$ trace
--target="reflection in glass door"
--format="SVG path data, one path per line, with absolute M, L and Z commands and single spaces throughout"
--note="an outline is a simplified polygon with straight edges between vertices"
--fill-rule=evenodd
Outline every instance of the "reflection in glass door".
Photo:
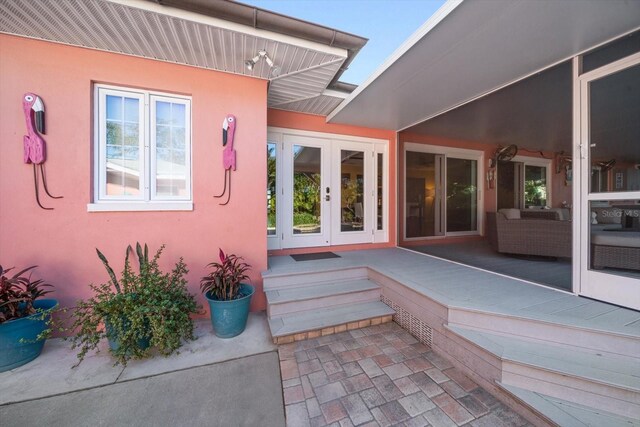
M 446 211 L 446 227 L 447 233 L 477 231 L 478 194 L 477 181 L 477 161 L 473 160 L 453 158 L 447 158 L 446 167 L 447 173 L 446 186 L 447 190 Z
M 365 243 L 373 240 L 374 209 L 375 194 L 371 190 L 374 185 L 375 180 L 373 163 L 374 159 L 373 147 L 367 144 L 347 141 L 333 141 L 332 174 L 332 182 L 333 194 L 331 236 L 332 244 Z
M 581 76 L 581 133 L 583 137 L 583 155 L 580 163 L 581 191 L 581 231 L 579 241 L 581 250 L 580 293 L 598 299 L 640 310 L 640 119 L 640 53 Z

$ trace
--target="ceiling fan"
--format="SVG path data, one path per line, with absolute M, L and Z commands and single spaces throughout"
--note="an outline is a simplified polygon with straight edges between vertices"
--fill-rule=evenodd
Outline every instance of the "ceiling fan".
M 513 159 L 518 152 L 518 148 L 514 143 L 505 147 L 499 146 L 496 150 L 490 162 L 490 167 L 493 168 L 496 166 L 498 161 L 509 161 Z
M 612 159 L 608 161 L 604 161 L 596 162 L 596 166 L 600 167 L 602 172 L 604 172 L 608 171 L 614 167 L 616 163 L 616 159 Z

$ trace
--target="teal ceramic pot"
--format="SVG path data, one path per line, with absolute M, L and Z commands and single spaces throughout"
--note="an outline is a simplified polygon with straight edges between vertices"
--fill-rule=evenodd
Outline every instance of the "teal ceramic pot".
M 105 328 L 107 333 L 108 341 L 109 346 L 112 351 L 117 351 L 120 345 L 119 339 L 114 331 L 112 323 L 107 319 L 105 322 Z M 142 350 L 146 350 L 150 345 L 150 330 L 149 332 L 149 336 L 137 340 L 137 346 Z M 124 328 L 126 328 L 128 322 L 124 320 L 120 320 L 124 322 Z
M 237 299 L 229 301 L 221 301 L 211 298 L 210 294 L 206 292 L 205 296 L 209 304 L 212 326 L 217 337 L 224 338 L 231 338 L 240 334 L 245 330 L 248 317 L 251 299 L 255 291 L 254 287 L 248 284 L 240 284 L 240 292 L 243 296 Z
M 23 365 L 33 360 L 39 356 L 44 346 L 45 340 L 36 341 L 36 339 L 47 327 L 47 323 L 50 319 L 50 314 L 46 314 L 39 312 L 26 317 L 8 321 L 0 324 L 0 372 L 8 371 Z M 34 308 L 51 312 L 58 304 L 56 299 L 39 299 L 34 302 Z

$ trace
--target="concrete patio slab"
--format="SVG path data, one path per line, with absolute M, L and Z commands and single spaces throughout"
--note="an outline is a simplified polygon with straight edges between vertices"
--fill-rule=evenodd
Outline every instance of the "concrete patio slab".
M 196 320 L 195 334 L 198 339 L 186 343 L 180 349 L 180 353 L 167 357 L 158 356 L 154 358 L 130 362 L 126 368 L 119 366 L 113 367 L 114 361 L 109 355 L 105 342 L 100 353 L 88 355 L 78 367 L 71 368 L 77 362 L 75 350 L 71 350 L 71 343 L 58 339 L 48 340 L 42 354 L 32 362 L 8 372 L 0 373 L 0 405 L 53 396 L 112 384 L 220 362 L 273 351 L 276 349 L 270 337 L 265 313 L 250 313 L 246 330 L 240 336 L 230 339 L 220 339 L 215 336 L 209 320 Z
M 46 425 L 50 427 L 111 426 L 258 426 L 283 426 L 285 422 L 277 356 L 276 351 L 230 361 L 168 373 L 138 380 L 120 382 L 106 386 L 22 403 L 0 406 L 0 424 L 4 427 L 20 427 L 34 425 Z

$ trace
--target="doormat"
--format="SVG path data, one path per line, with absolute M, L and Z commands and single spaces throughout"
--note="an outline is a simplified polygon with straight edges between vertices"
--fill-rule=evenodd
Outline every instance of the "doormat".
M 289 255 L 296 261 L 309 261 L 327 259 L 336 258 L 340 258 L 340 256 L 332 252 L 320 252 L 316 253 Z

